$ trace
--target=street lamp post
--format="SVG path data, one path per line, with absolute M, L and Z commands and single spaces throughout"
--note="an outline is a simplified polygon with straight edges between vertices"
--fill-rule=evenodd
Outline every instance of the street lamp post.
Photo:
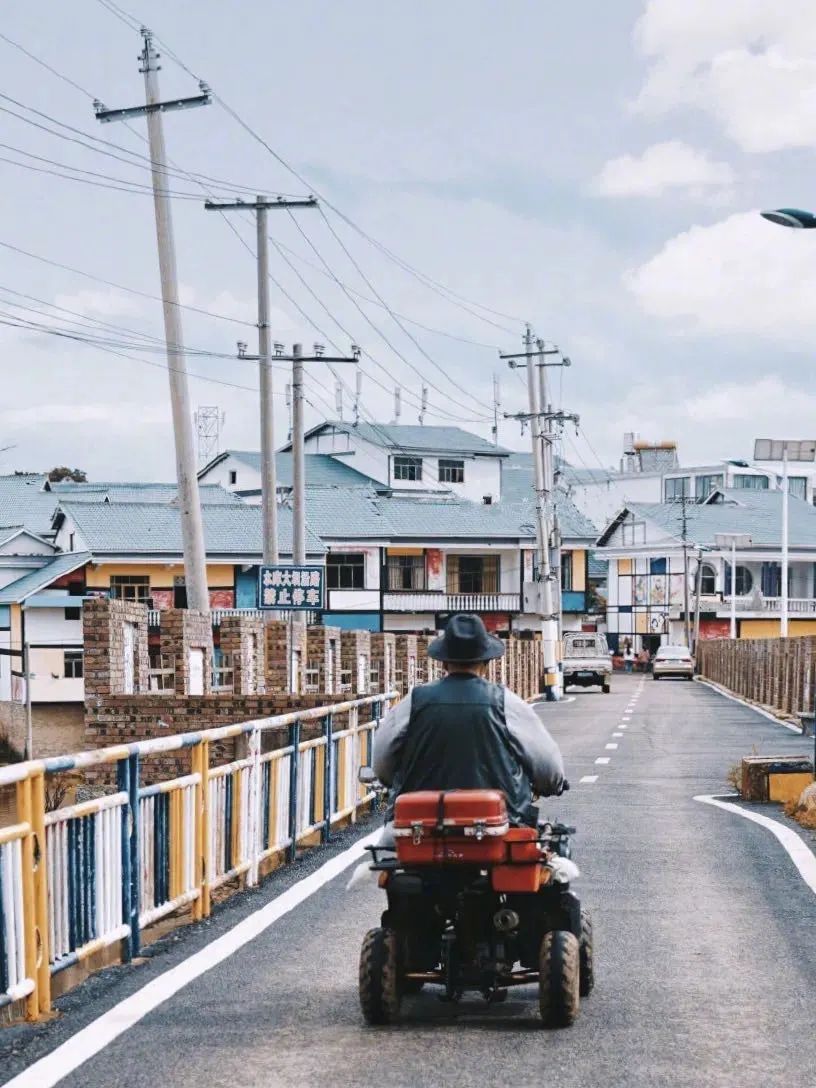
M 782 440 L 756 439 L 753 459 L 758 462 L 767 461 L 782 462 L 783 467 L 782 476 L 782 513 L 781 546 L 782 552 L 780 590 L 781 603 L 780 634 L 783 638 L 788 636 L 789 620 L 789 594 L 788 590 L 789 570 L 789 489 L 788 466 L 790 461 L 803 462 L 813 462 L 816 458 L 816 440 Z
M 724 549 L 731 548 L 731 604 L 730 627 L 730 639 L 736 639 L 737 635 L 736 608 L 736 556 L 737 548 L 744 549 L 752 546 L 752 538 L 746 534 L 721 533 L 715 535 L 715 543 L 718 548 Z

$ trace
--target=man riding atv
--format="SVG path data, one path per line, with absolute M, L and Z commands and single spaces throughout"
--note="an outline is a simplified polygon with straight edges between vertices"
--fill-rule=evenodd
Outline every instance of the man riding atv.
M 425 790 L 491 789 L 504 791 L 510 822 L 535 827 L 539 811 L 533 804 L 533 792 L 544 796 L 560 793 L 564 786 L 564 771 L 560 750 L 532 708 L 514 693 L 485 679 L 488 661 L 503 656 L 503 642 L 488 634 L 479 616 L 461 613 L 451 618 L 442 637 L 429 644 L 428 656 L 443 662 L 447 675 L 440 680 L 417 687 L 387 713 L 374 736 L 373 769 L 380 781 L 390 788 L 387 821 L 392 819 L 395 800 L 400 794 Z

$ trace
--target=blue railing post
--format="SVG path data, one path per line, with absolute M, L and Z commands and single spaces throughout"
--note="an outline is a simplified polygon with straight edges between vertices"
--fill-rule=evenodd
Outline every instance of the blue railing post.
M 297 842 L 298 790 L 299 766 L 299 750 L 301 726 L 299 721 L 292 724 L 289 728 L 289 743 L 292 748 L 292 753 L 290 761 L 288 830 L 290 841 L 287 851 L 287 861 L 294 861 L 296 856 Z
M 333 791 L 333 767 L 334 763 L 333 748 L 333 714 L 327 714 L 324 720 L 325 753 L 324 776 L 324 795 L 323 799 L 324 823 L 321 832 L 321 841 L 325 843 L 329 841 L 331 834 L 331 826 Z
M 139 910 L 139 834 L 138 823 L 139 803 L 139 754 L 133 754 L 118 762 L 117 777 L 119 791 L 128 793 L 128 802 L 122 809 L 121 851 L 122 855 L 122 921 L 130 927 L 130 933 L 124 944 L 125 948 L 124 961 L 128 962 L 140 952 Z

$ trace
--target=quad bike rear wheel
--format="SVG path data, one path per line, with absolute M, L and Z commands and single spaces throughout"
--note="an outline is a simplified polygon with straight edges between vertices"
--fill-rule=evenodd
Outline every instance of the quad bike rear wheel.
M 580 984 L 579 988 L 581 997 L 587 997 L 591 992 L 594 986 L 593 938 L 592 921 L 588 910 L 581 909 L 581 936 L 579 944 L 580 958 Z
M 548 1027 L 565 1027 L 571 1025 L 577 1017 L 580 1000 L 580 948 L 578 939 L 569 931 L 558 930 L 545 934 L 541 944 L 539 959 L 539 998 L 540 1012 L 543 1024 Z
M 385 928 L 374 928 L 365 935 L 361 951 L 359 969 L 359 995 L 361 1008 L 366 1024 L 381 1025 L 395 1023 L 399 1017 L 401 990 L 399 979 L 398 939 L 394 932 Z
M 602 693 L 606 694 L 610 693 L 611 688 L 609 682 L 602 682 Z

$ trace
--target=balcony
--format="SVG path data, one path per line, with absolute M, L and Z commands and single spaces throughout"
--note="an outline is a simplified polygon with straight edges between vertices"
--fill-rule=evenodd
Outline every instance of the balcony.
M 385 592 L 383 602 L 384 611 L 391 612 L 431 613 L 442 612 L 519 613 L 521 604 L 519 593 L 452 593 L 423 591 L 405 591 L 403 592 Z
M 782 602 L 780 597 L 765 597 L 759 596 L 737 597 L 736 604 L 738 613 L 753 612 L 764 614 L 777 615 L 781 613 Z M 816 615 L 816 600 L 807 598 L 788 598 L 788 615 Z M 730 611 L 730 600 L 725 597 L 719 609 L 724 613 Z
M 214 627 L 220 626 L 221 621 L 224 617 L 237 616 L 246 616 L 256 618 L 262 618 L 266 611 L 256 608 L 217 608 L 211 610 L 211 615 L 212 623 Z M 150 609 L 148 612 L 148 626 L 152 628 L 158 628 L 160 624 L 161 610 L 157 609 Z

